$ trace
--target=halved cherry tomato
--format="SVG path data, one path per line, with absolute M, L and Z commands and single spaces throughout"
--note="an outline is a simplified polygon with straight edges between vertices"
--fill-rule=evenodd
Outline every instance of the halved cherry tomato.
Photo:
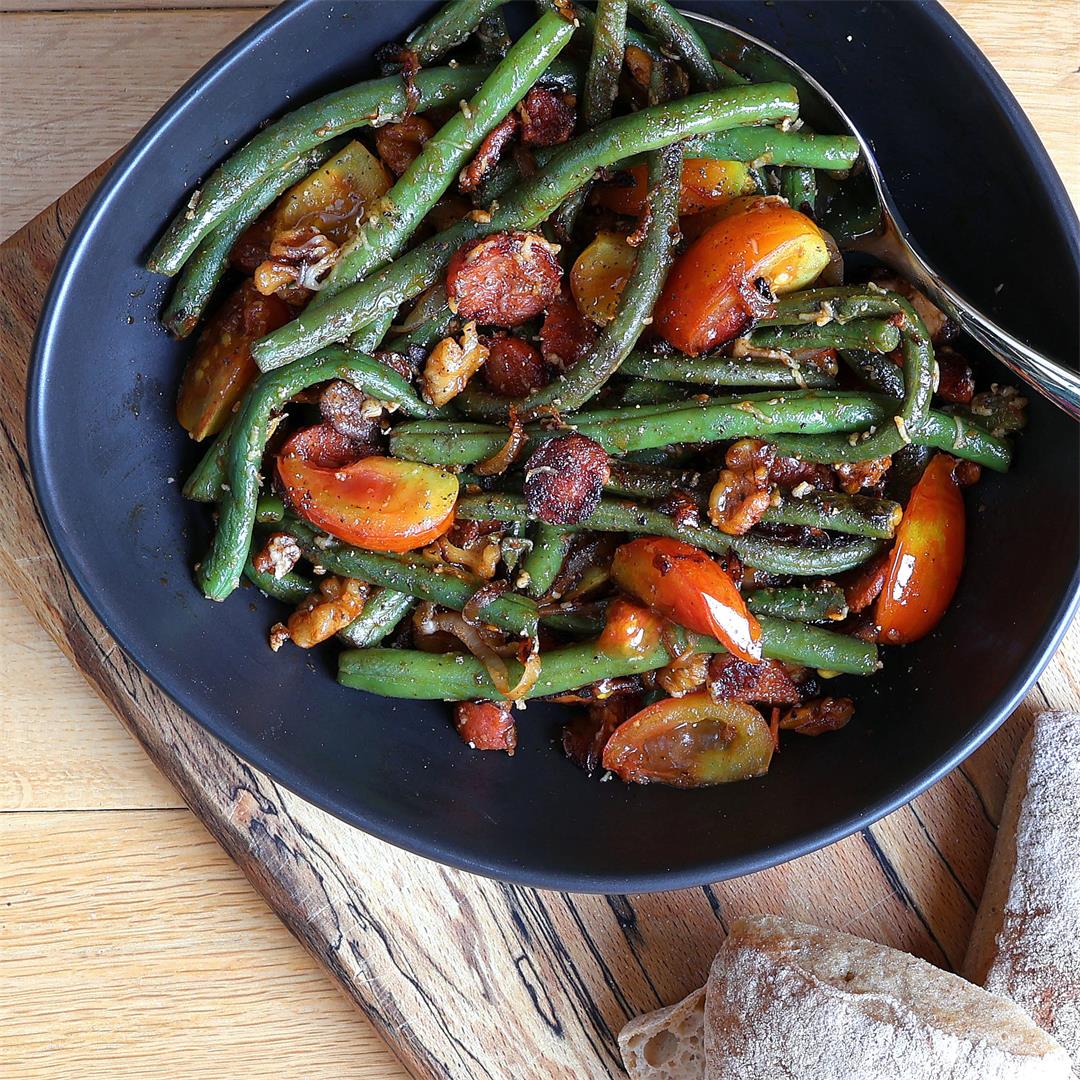
M 755 190 L 755 184 L 747 165 L 741 162 L 691 158 L 685 160 L 682 167 L 679 206 L 679 215 L 694 215 L 710 209 L 735 197 L 749 194 Z M 596 200 L 600 205 L 621 214 L 637 216 L 643 213 L 647 194 L 647 165 L 633 166 L 612 182 L 597 189 Z M 627 175 L 633 180 L 632 185 L 626 182 Z
M 596 644 L 600 651 L 615 656 L 625 656 L 644 655 L 652 651 L 662 640 L 663 619 L 655 613 L 621 598 L 615 598 L 607 608 L 604 628 Z
M 184 372 L 177 404 L 177 417 L 182 427 L 197 441 L 217 433 L 224 424 L 236 403 L 259 372 L 249 352 L 253 342 L 283 325 L 292 318 L 292 312 L 285 302 L 274 296 L 261 296 L 251 282 L 246 282 L 218 308 L 201 333 Z
M 580 313 L 595 324 L 602 325 L 614 319 L 620 297 L 636 263 L 636 252 L 623 234 L 602 229 L 575 260 L 569 276 L 572 293 Z
M 355 232 L 358 220 L 372 203 L 389 190 L 392 180 L 382 163 L 360 142 L 352 141 L 312 174 L 288 190 L 272 213 L 272 234 L 276 236 L 296 228 L 309 225 L 337 244 L 341 244 Z
M 953 475 L 956 459 L 939 453 L 933 458 L 913 490 L 904 513 L 889 560 L 884 585 L 876 603 L 875 616 L 881 641 L 892 644 L 906 644 L 922 638 L 934 628 L 943 616 L 954 596 L 964 563 L 965 541 L 965 510 L 960 487 Z
M 786 206 L 782 201 L 758 198 L 742 200 L 738 208 L 711 226 L 675 261 L 655 310 L 655 326 L 663 338 L 687 355 L 699 355 L 735 337 L 748 326 L 756 305 L 765 305 L 759 281 L 776 295 L 809 286 L 830 263 L 830 252 L 822 233 L 808 217 Z
M 398 552 L 419 548 L 442 536 L 452 525 L 459 484 L 455 475 L 431 466 L 374 455 L 355 460 L 358 449 L 350 440 L 342 439 L 328 423 L 299 431 L 282 447 L 277 459 L 277 471 L 293 509 L 312 524 L 349 543 L 368 550 Z
M 640 711 L 617 728 L 604 747 L 603 766 L 627 782 L 657 782 L 683 788 L 697 787 L 747 779 L 763 775 L 769 769 L 774 745 L 767 723 L 756 709 L 741 701 L 715 701 L 705 691 L 678 698 L 665 699 Z
M 624 544 L 616 551 L 612 565 L 612 579 L 621 590 L 646 604 L 657 613 L 691 630 L 717 638 L 736 657 L 755 663 L 761 660 L 761 626 L 747 608 L 732 579 L 707 553 L 682 541 L 665 538 L 647 537 Z

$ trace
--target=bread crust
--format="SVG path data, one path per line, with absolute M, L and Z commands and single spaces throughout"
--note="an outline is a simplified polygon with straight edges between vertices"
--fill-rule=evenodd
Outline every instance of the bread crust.
M 705 1042 L 708 1080 L 1069 1080 L 1070 1068 L 1067 1054 L 1017 1007 L 915 957 L 844 934 L 770 916 L 737 920 L 714 962 L 707 989 Z
M 966 977 L 1017 1003 L 1064 1046 L 1076 1062 L 1080 1059 L 1080 715 L 1055 711 L 1039 715 L 1021 747 L 1011 777 L 990 869 L 963 968 Z

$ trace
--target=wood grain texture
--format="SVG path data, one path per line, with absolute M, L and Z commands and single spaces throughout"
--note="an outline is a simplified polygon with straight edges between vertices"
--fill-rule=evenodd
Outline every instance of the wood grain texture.
M 677 998 L 700 981 L 731 917 L 757 909 L 788 913 L 902 946 L 941 964 L 959 961 L 989 855 L 1009 763 L 1035 709 L 1077 704 L 1080 636 L 1076 629 L 1032 696 L 992 741 L 912 805 L 841 844 L 765 874 L 683 893 L 644 897 L 568 897 L 495 885 L 430 865 L 346 828 L 286 793 L 221 749 L 142 680 L 72 592 L 41 538 L 24 486 L 25 454 L 18 404 L 29 329 L 59 236 L 69 228 L 86 188 L 0 253 L 2 363 L 0 370 L 0 493 L 5 505 L 0 540 L 14 556 L 0 567 L 50 633 L 84 671 L 301 941 L 368 1014 L 418 1076 L 535 1076 L 546 1057 L 552 1076 L 609 1076 L 617 1072 L 612 1038 L 624 1016 Z M 361 1038 L 331 1002 L 322 1007 L 322 1040 L 272 1039 L 276 1018 L 288 1027 L 292 978 L 299 1010 L 319 1010 L 311 967 L 256 941 L 234 954 L 235 978 L 218 975 L 219 929 L 250 940 L 265 923 L 223 858 L 215 870 L 184 812 L 100 814 L 0 814 L 0 870 L 6 898 L 47 894 L 56 900 L 0 908 L 0 935 L 25 953 L 52 949 L 44 965 L 81 966 L 87 977 L 55 981 L 44 969 L 21 969 L 19 986 L 44 980 L 44 993 L 0 1035 L 0 1043 L 49 1049 L 52 1058 L 24 1055 L 40 1076 L 160 1075 L 141 1035 L 125 1042 L 122 1028 L 144 1033 L 144 1007 L 177 1017 L 175 1047 L 182 1052 L 183 1031 L 216 1054 L 198 1075 L 226 1073 L 238 1047 L 268 1075 L 318 1075 L 325 1058 L 340 1066 L 334 1075 L 400 1076 L 357 1051 L 347 1062 L 325 1049 L 328 1041 Z M 1056 5 L 967 3 L 972 33 L 1015 86 L 1011 72 L 1037 70 L 1025 103 L 1059 160 L 1076 159 L 1071 120 L 1062 125 L 1057 94 L 1077 104 L 1066 30 L 1029 57 L 1027 29 Z M 20 780 L 17 790 L 0 787 L 1 807 L 85 806 L 118 798 L 86 759 L 116 752 L 126 739 L 99 746 L 80 718 L 9 745 L 0 728 L 0 768 L 9 760 Z M 149 978 L 163 925 L 166 937 L 189 928 L 190 953 L 167 946 L 169 978 L 150 982 L 149 1004 L 106 963 L 89 963 L 96 948 L 110 955 L 113 928 L 133 951 L 115 961 Z M 51 737 L 71 770 L 47 784 L 40 776 Z M 146 892 L 109 888 L 110 878 L 124 882 L 129 855 Z M 108 927 L 79 921 L 92 896 Z M 134 785 L 135 763 L 128 760 L 116 783 Z M 219 1023 L 216 1013 L 233 995 L 232 1023 Z M 57 122 L 92 125 L 90 113 Z M 5 674 L 11 642 L 0 636 Z M 184 886 L 163 900 L 174 877 Z M 1061 88 L 1042 75 L 1059 70 Z M 92 1053 L 105 1044 L 113 1058 Z M 58 712 L 67 691 L 55 691 Z

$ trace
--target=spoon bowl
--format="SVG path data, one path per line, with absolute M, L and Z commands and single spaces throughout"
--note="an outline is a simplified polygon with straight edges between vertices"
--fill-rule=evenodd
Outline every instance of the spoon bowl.
M 921 290 L 962 329 L 1021 379 L 1075 419 L 1080 419 L 1080 374 L 1050 358 L 996 324 L 946 282 L 919 249 L 891 195 L 871 145 L 834 98 L 801 66 L 768 44 L 732 26 L 700 14 L 687 12 L 688 16 L 701 25 L 701 36 L 717 58 L 756 81 L 780 81 L 794 85 L 799 95 L 801 120 L 817 130 L 854 135 L 861 147 L 861 159 L 848 183 L 839 206 L 827 213 L 821 224 L 832 234 L 843 251 L 861 252 L 877 259 Z

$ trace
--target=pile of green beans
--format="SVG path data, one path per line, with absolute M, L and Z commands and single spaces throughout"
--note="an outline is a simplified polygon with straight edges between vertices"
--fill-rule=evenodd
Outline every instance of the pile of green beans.
M 339 683 L 383 696 L 456 701 L 501 700 L 500 661 L 511 686 L 539 673 L 520 697 L 545 698 L 726 650 L 722 642 L 664 619 L 663 632 L 619 648 L 606 620 L 621 583 L 616 547 L 637 536 L 680 540 L 716 557 L 760 624 L 762 657 L 830 674 L 873 675 L 880 661 L 846 599 L 905 533 L 903 499 L 936 449 L 1005 472 L 1013 451 L 1000 430 L 1018 423 L 1013 401 L 983 424 L 972 408 L 932 408 L 939 375 L 930 334 L 909 298 L 871 284 L 819 286 L 776 297 L 777 280 L 755 278 L 742 335 L 703 355 L 687 356 L 667 346 L 662 294 L 670 268 L 688 244 L 680 234 L 681 177 L 688 158 L 742 163 L 772 210 L 776 194 L 810 218 L 830 222 L 832 192 L 860 158 L 858 140 L 800 127 L 797 89 L 774 78 L 768 57 L 713 57 L 692 24 L 667 0 L 596 0 L 594 7 L 536 0 L 537 20 L 514 41 L 499 0 L 449 0 L 403 42 L 380 53 L 385 75 L 327 95 L 272 122 L 212 172 L 159 238 L 146 265 L 177 280 L 161 320 L 177 338 L 193 333 L 227 271 L 240 234 L 347 143 L 350 133 L 425 114 L 439 125 L 334 255 L 332 266 L 302 310 L 290 290 L 294 319 L 250 345 L 257 375 L 186 481 L 184 496 L 216 506 L 216 531 L 195 577 L 206 598 L 223 602 L 243 580 L 289 606 L 314 601 L 321 573 L 370 585 L 362 613 L 340 632 Z M 510 400 L 476 379 L 440 408 L 430 367 L 418 391 L 408 366 L 464 325 L 446 267 L 463 246 L 498 233 L 542 230 L 553 260 L 568 270 L 583 241 L 583 221 L 595 230 L 617 219 L 596 189 L 635 165 L 645 173 L 644 201 L 629 241 L 637 252 L 608 320 L 590 334 L 587 354 L 557 371 L 546 386 Z M 277 488 L 274 432 L 288 409 L 294 424 L 334 379 L 385 405 L 381 431 L 356 439 L 357 448 L 459 472 L 453 530 L 422 550 L 393 553 L 354 546 L 313 527 Z M 575 432 L 608 454 L 591 513 L 568 525 L 536 498 L 537 448 Z M 538 85 L 576 93 L 581 118 L 561 145 L 534 147 L 522 101 Z M 468 206 L 446 196 L 486 139 L 516 108 L 518 148 L 489 170 Z M 452 625 L 470 654 L 384 647 L 422 633 L 407 617 L 417 603 L 463 613 Z M 848 494 L 853 471 L 812 469 L 881 461 L 897 455 L 897 466 L 871 494 Z M 266 573 L 256 553 L 272 532 L 311 570 Z M 547 378 L 554 370 L 542 300 L 523 323 L 496 328 L 541 342 Z M 725 514 L 743 482 L 754 501 L 751 522 Z M 352 402 L 321 398 L 327 419 Z M 499 386 L 488 328 L 489 366 L 483 378 Z M 664 676 L 635 681 L 657 696 Z M 434 232 L 435 209 L 455 223 Z M 419 296 L 402 326 L 394 321 Z

